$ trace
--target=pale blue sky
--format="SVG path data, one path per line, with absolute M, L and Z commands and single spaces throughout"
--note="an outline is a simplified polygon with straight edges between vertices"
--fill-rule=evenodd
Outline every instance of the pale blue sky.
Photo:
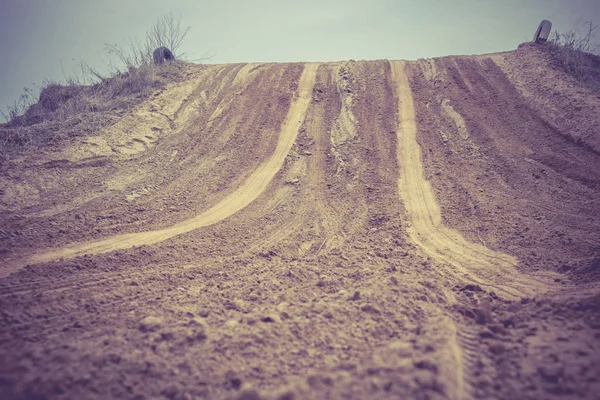
M 208 51 L 216 54 L 210 63 L 225 63 L 259 61 L 329 61 L 353 59 L 412 59 L 457 54 L 477 54 L 515 49 L 521 42 L 530 40 L 541 19 L 551 19 L 554 28 L 566 31 L 579 21 L 593 20 L 600 25 L 600 0 L 307 0 L 299 1 L 277 0 L 178 0 L 0 0 L 0 108 L 14 101 L 25 87 L 47 79 L 60 80 L 64 78 L 63 69 L 68 76 L 81 60 L 102 70 L 106 62 L 105 43 L 125 45 L 129 38 L 141 38 L 158 16 L 170 13 L 182 17 L 183 24 L 192 28 L 181 50 L 196 58 Z

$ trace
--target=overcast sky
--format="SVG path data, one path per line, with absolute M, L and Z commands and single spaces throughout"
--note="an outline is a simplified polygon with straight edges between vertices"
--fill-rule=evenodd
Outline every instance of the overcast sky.
M 61 80 L 72 74 L 76 65 L 83 61 L 101 70 L 106 68 L 105 43 L 125 45 L 130 38 L 143 38 L 146 30 L 161 16 L 170 12 L 182 18 L 183 24 L 192 28 L 181 49 L 194 58 L 209 52 L 215 54 L 210 63 L 227 63 L 259 61 L 329 61 L 355 59 L 412 59 L 459 54 L 477 54 L 515 49 L 520 43 L 530 40 L 542 18 L 553 22 L 553 29 L 568 30 L 578 22 L 593 20 L 600 25 L 600 1 L 594 0 L 219 0 L 0 0 L 0 110 L 17 99 L 25 86 L 39 85 L 44 79 Z

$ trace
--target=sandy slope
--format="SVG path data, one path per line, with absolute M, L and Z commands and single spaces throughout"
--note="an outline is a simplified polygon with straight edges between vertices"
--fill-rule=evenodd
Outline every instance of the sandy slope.
M 1 177 L 3 270 L 7 276 L 0 281 L 0 394 L 8 398 L 592 398 L 599 388 L 598 297 L 592 266 L 598 248 L 597 176 L 590 170 L 600 161 L 588 148 L 576 146 L 558 118 L 550 122 L 524 94 L 531 80 L 514 66 L 523 60 L 543 70 L 550 68 L 535 51 L 417 61 L 189 66 L 189 80 L 171 87 L 125 117 L 109 131 L 5 164 Z M 120 139 L 152 133 L 146 145 L 132 139 L 125 152 L 111 150 L 93 159 L 71 157 L 77 149 L 104 151 L 104 145 L 119 151 Z
M 318 64 L 308 64 L 299 80 L 298 87 L 298 96 L 293 102 L 281 127 L 279 139 L 274 153 L 267 161 L 259 166 L 246 180 L 242 185 L 214 206 L 199 215 L 176 224 L 170 227 L 160 230 L 113 236 L 108 239 L 69 246 L 65 248 L 34 255 L 24 261 L 15 263 L 14 268 L 29 264 L 34 264 L 91 254 L 95 254 L 130 248 L 135 246 L 150 245 L 191 231 L 199 228 L 217 223 L 244 208 L 258 197 L 265 189 L 274 176 L 280 169 L 297 135 L 310 100 L 316 72 Z M 3 271 L 3 277 L 15 270 L 6 268 Z

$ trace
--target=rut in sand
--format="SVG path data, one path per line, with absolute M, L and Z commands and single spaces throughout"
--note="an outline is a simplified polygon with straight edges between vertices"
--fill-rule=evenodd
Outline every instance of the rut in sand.
M 407 64 L 402 61 L 390 61 L 398 105 L 397 155 L 400 172 L 398 183 L 399 194 L 404 203 L 411 225 L 408 230 L 410 238 L 425 254 L 451 266 L 455 272 L 478 284 L 495 290 L 508 299 L 512 299 L 530 295 L 544 290 L 546 283 L 521 274 L 516 270 L 517 260 L 512 256 L 492 250 L 482 245 L 467 241 L 459 232 L 444 225 L 442 221 L 441 211 L 430 182 L 424 177 L 420 146 L 417 140 L 417 126 L 412 94 L 407 73 Z
M 306 64 L 299 81 L 296 97 L 292 103 L 280 130 L 280 134 L 275 151 L 269 159 L 258 167 L 236 191 L 215 205 L 201 214 L 164 229 L 113 236 L 107 239 L 76 244 L 67 247 L 36 254 L 27 259 L 18 261 L 9 268 L 5 268 L 2 275 L 6 276 L 21 267 L 28 264 L 36 264 L 85 255 L 96 254 L 131 248 L 135 246 L 151 245 L 200 228 L 218 223 L 246 207 L 258 197 L 267 187 L 275 175 L 281 168 L 287 155 L 297 136 L 310 102 L 316 75 L 318 63 Z

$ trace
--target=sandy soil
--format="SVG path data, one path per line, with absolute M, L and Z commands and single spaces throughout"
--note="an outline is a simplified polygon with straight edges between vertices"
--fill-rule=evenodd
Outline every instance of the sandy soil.
M 509 53 L 405 62 L 381 61 L 304 64 L 189 65 L 188 80 L 170 86 L 102 132 L 4 163 L 0 177 L 1 266 L 0 295 L 0 396 L 14 399 L 203 398 L 259 399 L 350 398 L 485 399 L 594 398 L 600 387 L 599 205 L 600 156 L 595 149 L 597 136 L 586 132 L 600 123 L 599 113 L 585 112 L 597 108 L 597 99 L 552 68 L 536 48 L 524 47 Z M 562 103 L 578 103 L 579 114 L 548 106 L 552 90 L 559 91 Z M 533 78 L 538 73 L 558 77 L 539 86 Z

